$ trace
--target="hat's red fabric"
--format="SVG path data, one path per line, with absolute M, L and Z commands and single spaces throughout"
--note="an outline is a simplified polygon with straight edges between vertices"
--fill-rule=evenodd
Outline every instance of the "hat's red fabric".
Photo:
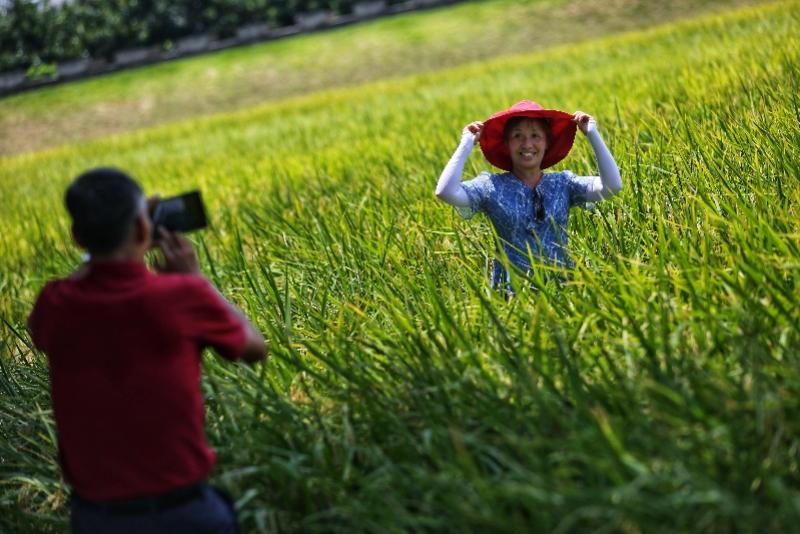
M 494 114 L 485 121 L 483 130 L 480 137 L 480 145 L 484 155 L 489 162 L 500 169 L 512 171 L 512 162 L 508 148 L 503 138 L 503 134 L 506 122 L 511 118 L 520 116 L 547 119 L 550 125 L 551 135 L 550 142 L 542 160 L 541 168 L 544 169 L 556 164 L 567 156 L 572 147 L 577 128 L 572 115 L 558 110 L 545 109 L 537 103 L 527 100 L 523 100 L 508 109 Z

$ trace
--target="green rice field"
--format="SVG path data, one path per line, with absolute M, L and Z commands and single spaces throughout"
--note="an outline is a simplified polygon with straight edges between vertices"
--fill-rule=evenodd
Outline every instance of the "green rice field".
M 606 35 L 757 3 L 761 0 L 471 0 L 443 8 L 383 18 L 364 24 L 303 35 L 135 69 L 0 99 L 0 156 L 40 150 L 68 142 L 72 143 L 199 116 L 228 112 L 315 91 L 428 72 L 502 55 L 539 51 L 560 44 L 587 41 Z
M 72 244 L 61 195 L 73 176 L 94 165 L 116 165 L 138 178 L 148 192 L 169 195 L 200 187 L 206 199 L 213 227 L 194 236 L 205 273 L 271 340 L 270 359 L 253 367 L 223 363 L 210 353 L 204 358 L 208 437 L 220 458 L 212 481 L 234 494 L 244 532 L 788 532 L 800 522 L 800 146 L 800 1 L 794 0 L 746 6 L 645 29 L 422 72 L 280 98 L 252 107 L 0 158 L 0 532 L 64 531 L 68 490 L 59 477 L 45 357 L 33 350 L 24 322 L 40 287 L 51 277 L 67 275 L 81 260 Z M 486 287 L 494 240 L 487 218 L 465 221 L 432 195 L 439 173 L 457 144 L 463 126 L 525 98 L 571 112 L 580 109 L 593 114 L 621 170 L 624 190 L 592 211 L 573 211 L 568 232 L 575 268 L 561 285 L 537 271 L 538 292 L 523 291 L 509 301 Z M 557 168 L 595 174 L 590 146 L 580 135 L 572 152 Z M 476 150 L 464 173 L 471 176 L 490 167 Z

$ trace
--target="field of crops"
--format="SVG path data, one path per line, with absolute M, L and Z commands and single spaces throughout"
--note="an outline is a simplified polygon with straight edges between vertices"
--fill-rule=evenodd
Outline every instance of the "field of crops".
M 800 2 L 788 0 L 651 29 L 423 74 L 295 97 L 232 113 L 0 160 L 0 316 L 0 531 L 55 530 L 63 525 L 67 492 L 59 477 L 44 358 L 32 352 L 24 321 L 37 292 L 47 278 L 68 273 L 80 260 L 71 244 L 60 196 L 72 176 L 93 165 L 114 164 L 139 178 L 148 191 L 167 195 L 200 186 L 207 200 L 214 228 L 195 237 L 207 276 L 249 314 L 272 341 L 271 360 L 252 368 L 205 359 L 209 439 L 220 455 L 214 481 L 235 494 L 244 531 L 402 531 L 420 529 L 459 531 L 790 531 L 800 522 L 800 189 Z M 591 211 L 573 212 L 569 228 L 571 253 L 577 265 L 564 286 L 539 280 L 540 292 L 522 292 L 510 301 L 486 288 L 493 239 L 486 219 L 464 221 L 432 195 L 438 175 L 458 141 L 461 127 L 523 98 L 568 111 L 581 109 L 594 114 L 623 174 L 624 191 Z M 581 138 L 560 168 L 586 174 L 595 172 L 588 144 Z M 480 154 L 472 155 L 466 174 L 488 169 Z
M 366 24 L 300 36 L 147 67 L 0 99 L 0 156 L 38 150 L 67 142 L 84 141 L 126 131 L 211 114 L 234 111 L 263 103 L 335 87 L 423 73 L 507 54 L 538 51 L 554 45 L 591 40 L 606 35 L 765 1 L 759 0 L 549 0 L 471 0 L 445 8 L 380 19 Z

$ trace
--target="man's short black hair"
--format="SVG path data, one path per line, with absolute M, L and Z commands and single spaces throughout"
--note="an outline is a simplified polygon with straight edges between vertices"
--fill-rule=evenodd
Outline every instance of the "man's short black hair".
M 92 254 L 102 254 L 112 252 L 125 241 L 139 212 L 143 193 L 141 187 L 127 174 L 115 168 L 98 168 L 86 172 L 77 177 L 66 191 L 65 202 L 73 222 L 73 232 L 78 241 Z

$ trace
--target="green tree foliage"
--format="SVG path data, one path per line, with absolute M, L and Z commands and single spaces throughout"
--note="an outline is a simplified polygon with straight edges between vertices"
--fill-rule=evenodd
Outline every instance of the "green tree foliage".
M 57 5 L 48 0 L 10 0 L 0 10 L 0 72 L 27 69 L 37 65 L 90 57 L 112 59 L 115 53 L 122 49 L 145 46 L 162 46 L 173 41 L 193 34 L 208 33 L 220 38 L 235 36 L 238 27 L 258 22 L 281 26 L 293 24 L 297 13 L 319 10 L 342 14 L 350 13 L 354 2 L 349 0 L 77 0 Z

